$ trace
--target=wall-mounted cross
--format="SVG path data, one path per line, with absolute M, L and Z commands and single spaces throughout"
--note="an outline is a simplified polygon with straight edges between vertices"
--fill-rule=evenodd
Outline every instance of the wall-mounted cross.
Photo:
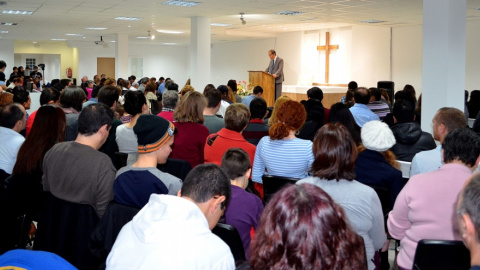
M 326 32 L 326 42 L 325 46 L 317 46 L 317 50 L 325 50 L 325 83 L 329 83 L 329 54 L 331 49 L 338 49 L 339 47 L 339 45 L 330 45 L 330 41 L 329 32 Z

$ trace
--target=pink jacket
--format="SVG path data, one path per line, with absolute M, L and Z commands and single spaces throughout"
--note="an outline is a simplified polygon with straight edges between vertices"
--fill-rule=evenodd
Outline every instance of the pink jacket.
M 413 176 L 408 182 L 397 197 L 393 210 L 389 214 L 387 224 L 390 234 L 393 238 L 401 240 L 401 249 L 398 255 L 397 260 L 398 265 L 407 269 L 411 269 L 413 265 L 413 261 L 418 241 L 425 239 L 456 240 L 460 239 L 457 228 L 456 207 L 457 198 L 466 180 L 472 175 L 472 171 L 468 167 L 458 164 L 450 163 L 444 165 L 436 171 L 426 173 Z

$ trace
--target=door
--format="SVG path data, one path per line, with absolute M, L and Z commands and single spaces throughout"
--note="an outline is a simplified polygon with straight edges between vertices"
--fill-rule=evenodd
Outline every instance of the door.
M 109 77 L 111 78 L 115 78 L 115 58 L 99 57 L 97 59 L 97 75 L 100 76 L 101 74 L 105 74 L 107 79 Z

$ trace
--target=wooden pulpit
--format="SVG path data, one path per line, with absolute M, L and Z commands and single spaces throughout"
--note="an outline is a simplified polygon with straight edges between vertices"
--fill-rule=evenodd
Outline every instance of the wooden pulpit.
M 261 86 L 263 89 L 263 93 L 262 97 L 266 102 L 268 107 L 274 106 L 275 100 L 275 78 L 270 74 L 266 72 L 262 71 L 248 71 L 249 73 L 249 82 L 252 88 L 252 89 L 256 86 Z

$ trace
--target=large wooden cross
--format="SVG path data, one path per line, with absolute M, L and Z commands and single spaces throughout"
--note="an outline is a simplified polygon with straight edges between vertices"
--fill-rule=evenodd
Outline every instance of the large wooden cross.
M 329 54 L 331 49 L 337 49 L 340 47 L 337 45 L 330 45 L 330 41 L 329 32 L 326 32 L 326 42 L 325 46 L 317 46 L 317 50 L 325 50 L 325 83 L 329 84 Z

